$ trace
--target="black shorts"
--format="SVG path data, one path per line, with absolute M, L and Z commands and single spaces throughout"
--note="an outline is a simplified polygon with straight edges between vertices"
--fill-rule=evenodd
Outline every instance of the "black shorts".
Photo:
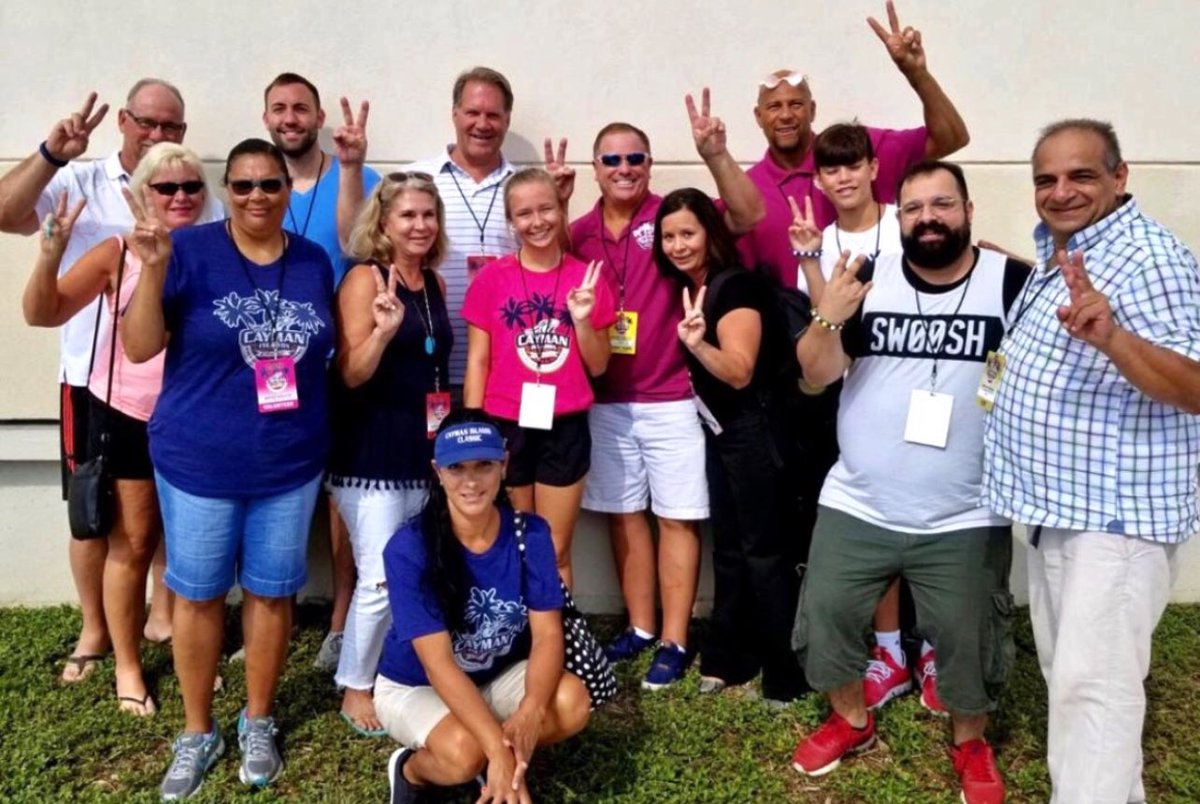
M 132 480 L 153 480 L 153 471 L 148 446 L 147 423 L 134 418 L 105 405 L 103 401 L 89 394 L 89 430 L 88 455 L 97 455 L 100 447 L 100 435 L 107 427 L 110 437 L 107 450 L 108 465 L 113 478 Z
M 500 429 L 505 438 L 509 454 L 506 483 L 510 487 L 528 486 L 534 483 L 562 487 L 572 485 L 585 477 L 590 467 L 591 441 L 587 411 L 555 416 L 552 429 L 548 431 L 521 427 L 514 421 L 499 419 Z
M 90 393 L 86 387 L 77 387 L 61 382 L 59 419 L 60 429 L 60 459 L 62 494 L 63 501 L 67 500 L 69 479 L 77 466 L 87 460 L 89 412 L 89 403 Z

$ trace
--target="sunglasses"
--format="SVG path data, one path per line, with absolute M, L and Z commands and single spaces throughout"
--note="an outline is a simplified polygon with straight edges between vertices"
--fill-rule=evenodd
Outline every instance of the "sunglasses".
M 202 191 L 205 187 L 205 182 L 198 180 L 192 180 L 178 183 L 174 182 L 166 182 L 150 183 L 148 186 L 152 188 L 157 194 L 167 197 L 173 197 L 181 190 L 187 195 L 192 196 Z
M 157 128 L 161 130 L 164 136 L 173 138 L 182 136 L 186 128 L 186 124 L 177 123 L 169 121 L 161 121 L 151 118 L 134 115 L 130 110 L 125 109 L 125 116 L 130 120 L 140 129 L 147 132 L 152 131 Z
M 390 181 L 400 183 L 413 179 L 430 182 L 434 180 L 430 174 L 424 172 L 410 171 L 398 171 L 387 174 L 386 178 Z
M 596 157 L 601 164 L 606 167 L 618 167 L 623 161 L 631 167 L 636 167 L 642 165 L 650 158 L 648 153 L 641 152 L 634 152 L 623 155 L 613 153 L 601 154 Z
M 759 82 L 759 86 L 768 90 L 772 90 L 779 86 L 784 81 L 793 87 L 798 87 L 802 84 L 807 84 L 807 76 L 802 73 L 794 71 L 781 76 L 773 73 Z
M 258 180 L 241 179 L 228 181 L 226 185 L 231 193 L 240 196 L 249 195 L 255 188 L 259 188 L 266 194 L 273 195 L 282 191 L 288 183 L 283 177 L 272 177 Z

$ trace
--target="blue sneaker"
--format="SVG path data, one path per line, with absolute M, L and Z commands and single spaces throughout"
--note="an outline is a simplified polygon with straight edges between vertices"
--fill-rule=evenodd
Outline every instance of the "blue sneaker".
M 641 637 L 631 627 L 624 631 L 604 648 L 604 653 L 610 663 L 615 663 L 633 658 L 656 644 L 655 637 Z
M 682 647 L 670 642 L 661 642 L 654 656 L 653 661 L 642 682 L 642 689 L 653 690 L 662 689 L 682 679 L 685 674 L 691 659 L 690 654 Z
M 247 717 L 243 708 L 238 721 L 238 741 L 243 755 L 239 768 L 239 778 L 245 784 L 256 787 L 264 787 L 274 780 L 284 766 L 274 741 L 278 731 L 272 716 Z
M 184 733 L 177 737 L 173 745 L 174 758 L 160 786 L 160 796 L 162 801 L 174 801 L 189 798 L 200 789 L 207 771 L 224 751 L 225 744 L 214 722 L 212 729 L 208 734 L 196 733 Z

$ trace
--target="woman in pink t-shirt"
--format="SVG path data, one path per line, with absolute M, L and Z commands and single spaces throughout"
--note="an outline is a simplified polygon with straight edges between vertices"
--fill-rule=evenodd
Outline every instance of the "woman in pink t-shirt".
M 522 242 L 518 252 L 490 263 L 474 279 L 466 295 L 462 313 L 468 324 L 468 355 L 464 391 L 465 407 L 480 408 L 500 420 L 510 453 L 506 477 L 515 509 L 537 513 L 549 522 L 561 575 L 571 585 L 570 543 L 590 462 L 590 437 L 586 415 L 594 399 L 589 379 L 604 373 L 611 352 L 605 330 L 616 321 L 615 305 L 605 283 L 597 283 L 600 263 L 585 264 L 566 253 L 566 221 L 553 178 L 542 169 L 530 168 L 512 175 L 505 188 L 505 214 Z
M 98 244 L 59 278 L 59 263 L 83 202 L 68 212 L 65 194 L 56 210 L 43 224 L 41 252 L 22 299 L 26 322 L 34 326 L 60 326 L 103 293 L 106 311 L 97 330 L 93 370 L 89 379 L 90 431 L 88 457 L 96 453 L 101 430 L 109 434 L 106 458 L 115 483 L 116 520 L 107 537 L 108 548 L 103 571 L 103 612 L 116 660 L 116 692 L 121 710 L 138 715 L 151 715 L 157 710 L 144 681 L 140 659 L 140 644 L 144 626 L 147 638 L 164 641 L 170 637 L 171 596 L 161 581 L 161 550 L 151 620 L 143 626 L 146 576 L 160 542 L 160 517 L 149 453 L 146 427 L 162 385 L 163 355 L 137 365 L 127 359 L 121 338 L 111 343 L 113 315 L 124 314 L 143 267 L 134 250 L 125 248 L 124 238 L 117 235 Z M 131 177 L 128 191 L 154 208 L 166 228 L 174 229 L 196 223 L 202 216 L 213 217 L 217 207 L 207 193 L 202 165 L 195 153 L 175 143 L 161 143 L 148 150 Z M 80 680 L 102 656 L 77 648 L 62 676 L 64 681 Z M 110 347 L 113 352 L 111 397 L 109 392 Z

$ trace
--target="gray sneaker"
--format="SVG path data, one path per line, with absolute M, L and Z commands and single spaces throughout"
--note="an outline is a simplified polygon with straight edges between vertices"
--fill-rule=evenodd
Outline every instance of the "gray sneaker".
M 214 722 L 211 733 L 182 733 L 176 739 L 173 745 L 174 758 L 160 786 L 161 800 L 172 801 L 188 798 L 200 789 L 206 773 L 225 749 L 225 744 Z
M 239 769 L 239 777 L 244 784 L 260 787 L 266 786 L 278 776 L 284 766 L 274 740 L 278 730 L 272 717 L 247 717 L 244 709 L 238 719 L 238 740 L 242 753 L 242 757 Z
M 314 662 L 314 667 L 328 673 L 336 673 L 344 636 L 343 632 L 329 632 L 324 639 Z

